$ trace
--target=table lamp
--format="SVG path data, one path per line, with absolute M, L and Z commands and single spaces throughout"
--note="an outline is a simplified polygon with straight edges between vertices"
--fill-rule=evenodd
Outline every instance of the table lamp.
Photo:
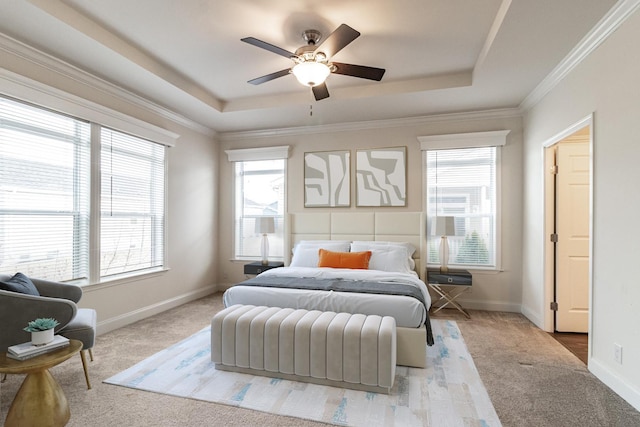
M 451 216 L 436 216 L 434 222 L 432 235 L 437 235 L 441 236 L 441 241 L 439 250 L 440 262 L 440 272 L 448 272 L 448 267 L 449 249 L 447 236 L 455 236 L 455 217 Z
M 261 253 L 262 265 L 268 265 L 268 261 L 269 245 L 267 234 L 275 232 L 275 224 L 274 217 L 257 217 L 255 223 L 255 232 L 258 234 L 262 234 L 261 249 Z

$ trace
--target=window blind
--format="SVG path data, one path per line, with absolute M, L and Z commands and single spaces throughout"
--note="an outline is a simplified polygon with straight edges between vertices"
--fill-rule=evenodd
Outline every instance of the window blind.
M 27 275 L 60 281 L 87 278 L 89 269 L 88 246 L 89 236 L 90 123 L 7 98 L 0 97 L 0 272 L 12 274 L 19 271 Z
M 496 179 L 497 147 L 473 148 L 426 151 L 427 212 L 431 227 L 435 216 L 453 216 L 455 220 L 456 235 L 448 238 L 450 252 L 449 267 L 496 267 Z M 439 264 L 438 252 L 440 237 L 428 232 L 428 263 Z
M 101 176 L 100 273 L 101 277 L 163 266 L 164 260 L 165 160 L 165 147 L 149 141 L 107 128 L 102 127 L 101 132 Z
M 255 224 L 259 217 L 273 217 L 275 222 L 275 232 L 268 235 L 269 243 L 269 259 L 282 260 L 284 255 L 284 223 L 285 201 L 285 159 L 278 159 L 274 160 L 250 161 L 235 161 L 236 187 L 235 196 L 236 200 L 235 219 L 235 257 L 239 259 L 260 259 L 261 235 L 256 230 Z

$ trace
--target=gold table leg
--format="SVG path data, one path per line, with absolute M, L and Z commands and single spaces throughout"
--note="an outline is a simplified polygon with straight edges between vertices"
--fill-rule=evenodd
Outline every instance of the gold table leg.
M 58 427 L 66 425 L 70 418 L 70 412 L 67 400 L 60 386 L 46 368 L 45 370 L 34 372 L 28 374 L 15 397 L 6 418 L 5 427 Z
M 464 314 L 467 318 L 471 318 L 470 314 L 458 303 L 454 300 L 457 298 L 470 288 L 467 287 L 463 288 L 455 293 L 455 289 L 449 292 L 446 291 L 436 284 L 429 284 L 429 287 L 435 291 L 436 293 L 440 295 L 440 299 L 432 304 L 435 304 L 444 299 L 446 302 L 440 306 L 439 306 L 432 311 L 433 315 L 450 304 L 454 306 L 458 310 Z

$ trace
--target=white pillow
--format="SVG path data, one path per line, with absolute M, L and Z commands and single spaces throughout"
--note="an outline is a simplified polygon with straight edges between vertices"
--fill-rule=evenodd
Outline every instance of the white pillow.
M 329 244 L 330 245 L 335 245 L 337 244 L 345 246 L 347 249 L 344 251 L 349 251 L 349 246 L 350 248 L 351 241 L 339 240 L 301 240 L 294 246 L 293 251 L 294 253 L 297 246 L 302 245 L 316 245 L 320 248 L 325 248 L 321 245 Z
M 369 250 L 370 247 L 377 246 L 375 247 L 382 246 L 401 246 L 406 248 L 410 256 L 412 256 L 416 250 L 415 246 L 410 243 L 406 242 L 381 241 L 353 241 L 351 244 L 352 248 L 355 244 L 358 248 L 367 248 L 358 250 Z
M 324 249 L 337 252 L 348 252 L 350 247 L 350 242 L 346 241 L 302 241 L 293 248 L 293 257 L 290 264 L 291 267 L 317 267 L 319 260 L 319 249 Z
M 391 272 L 410 273 L 414 271 L 415 266 L 415 262 L 412 258 L 412 255 L 416 250 L 414 246 L 409 243 L 403 242 L 382 242 L 360 241 L 354 241 L 351 245 L 351 252 L 370 251 L 372 254 L 369 263 L 369 269 Z

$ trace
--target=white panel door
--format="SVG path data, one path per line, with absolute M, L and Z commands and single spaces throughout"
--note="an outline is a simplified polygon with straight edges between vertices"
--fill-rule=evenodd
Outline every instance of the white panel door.
M 558 304 L 556 315 L 556 331 L 561 332 L 588 332 L 589 292 L 589 189 L 589 143 L 559 143 L 557 150 L 557 160 L 558 170 L 556 182 L 556 230 L 558 237 L 556 248 L 556 300 Z

